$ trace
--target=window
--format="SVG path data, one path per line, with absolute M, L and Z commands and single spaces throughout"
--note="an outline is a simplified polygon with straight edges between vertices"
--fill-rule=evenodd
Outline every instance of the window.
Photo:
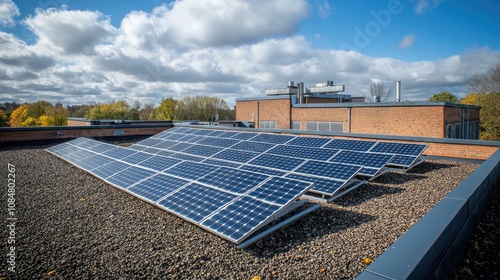
M 300 130 L 301 128 L 301 122 L 299 121 L 293 121 L 292 129 L 296 130 Z
M 259 128 L 274 129 L 276 128 L 276 121 L 260 121 L 259 124 Z
M 306 130 L 315 131 L 326 131 L 343 132 L 344 130 L 344 124 L 341 122 L 306 122 Z

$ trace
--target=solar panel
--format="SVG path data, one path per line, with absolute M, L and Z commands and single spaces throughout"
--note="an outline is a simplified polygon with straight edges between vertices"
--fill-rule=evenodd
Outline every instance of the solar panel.
M 331 141 L 331 139 L 329 138 L 309 137 L 296 137 L 286 144 L 288 145 L 292 145 L 308 147 L 321 147 Z
M 258 135 L 252 138 L 251 140 L 257 142 L 261 142 L 275 144 L 283 144 L 295 138 L 295 136 L 284 135 L 268 134 L 258 134 Z
M 103 154 L 115 159 L 122 159 L 136 153 L 138 151 L 135 151 L 135 150 L 122 147 L 115 147 L 117 148 L 113 149 L 103 152 Z
M 388 142 L 379 142 L 370 150 L 371 152 L 386 153 L 405 155 L 409 155 L 418 156 L 425 150 L 426 146 L 427 145 L 419 144 L 396 143 Z
M 130 146 L 127 148 L 138 151 L 142 151 L 146 149 L 148 149 L 148 147 L 140 145 L 135 144 Z
M 247 151 L 235 150 L 231 149 L 227 149 L 213 156 L 213 158 L 222 159 L 236 162 L 245 163 L 257 156 L 260 154 L 256 153 Z
M 181 153 L 175 153 L 170 156 L 172 158 L 174 158 L 184 160 L 186 161 L 199 162 L 205 159 L 201 156 L 195 156 L 187 154 Z
M 338 153 L 338 150 L 317 148 L 311 147 L 294 146 L 282 145 L 278 145 L 273 148 L 266 152 L 266 153 L 300 158 L 321 160 L 325 161 L 329 159 L 337 153 Z
M 299 173 L 306 174 L 311 174 L 315 175 L 329 178 L 333 178 L 341 180 L 348 180 L 355 176 L 361 168 L 361 166 L 353 165 L 348 165 L 335 163 L 316 161 L 308 161 L 303 165 L 293 172 Z
M 152 157 L 153 155 L 147 153 L 141 152 L 137 152 L 127 157 L 120 159 L 123 161 L 132 164 L 136 164 Z
M 291 171 L 304 162 L 304 160 L 293 158 L 286 157 L 275 155 L 266 154 L 262 154 L 248 163 L 249 164 L 265 167 L 273 168 L 281 170 Z
M 191 146 L 183 150 L 184 151 L 181 152 L 190 154 L 203 156 L 208 157 L 213 155 L 223 150 L 222 148 L 209 146 L 199 145 L 195 144 Z
M 102 166 L 96 168 L 92 170 L 92 173 L 97 176 L 101 178 L 105 179 L 110 176 L 115 174 L 130 167 L 131 165 L 124 163 L 116 161 L 112 161 L 112 162 L 106 164 Z
M 154 148 L 148 148 L 141 151 L 143 152 L 152 154 L 156 154 L 161 151 L 162 151 L 162 149 Z
M 115 148 L 115 146 L 114 145 L 106 144 L 99 144 L 95 145 L 95 144 L 90 147 L 87 148 L 87 149 L 97 153 L 103 153 L 110 150 Z
M 151 176 L 155 174 L 155 172 L 140 168 L 138 167 L 132 166 L 126 169 L 106 178 L 106 181 L 117 186 L 121 188 L 126 189 L 139 181 Z
M 188 134 L 189 135 L 185 135 L 185 136 L 178 139 L 175 141 L 190 143 L 196 143 L 200 140 L 208 138 L 206 136 L 202 136 L 198 135 Z
M 351 164 L 360 165 L 364 167 L 360 172 L 361 175 L 372 176 L 376 175 L 380 169 L 384 167 L 393 157 L 393 155 L 376 153 L 361 152 L 349 151 L 342 151 L 329 160 L 332 162 L 344 163 Z
M 217 172 L 213 172 L 199 179 L 198 182 L 199 182 L 215 186 L 220 189 L 233 193 L 238 194 L 243 194 L 262 182 L 267 179 L 269 179 L 269 176 L 225 167 L 221 167 Z
M 198 129 L 198 130 L 193 132 L 192 134 L 195 135 L 201 135 L 205 136 L 213 132 L 212 130 L 206 129 Z
M 206 159 L 201 162 L 208 164 L 219 166 L 224 166 L 228 167 L 237 168 L 241 165 L 240 164 L 232 162 L 222 160 L 218 160 L 209 158 Z
M 211 165 L 193 162 L 184 161 L 164 171 L 164 173 L 177 176 L 182 178 L 195 180 L 206 175 L 211 172 L 219 168 L 219 167 Z
M 109 163 L 113 161 L 113 159 L 100 155 L 94 155 L 92 156 L 79 161 L 75 162 L 76 165 L 85 170 L 90 171 L 105 164 Z
M 234 145 L 239 142 L 239 140 L 231 139 L 215 138 L 211 137 L 207 137 L 207 138 L 201 140 L 197 142 L 199 144 L 211 146 L 220 147 L 229 147 Z
M 391 165 L 395 165 L 404 167 L 408 167 L 412 166 L 414 162 L 418 159 L 418 156 L 412 156 L 398 155 L 394 155 L 394 156 L 390 162 Z
M 240 132 L 242 133 L 238 133 L 230 137 L 233 139 L 246 140 L 248 140 L 258 135 L 257 133 L 250 133 Z
M 228 131 L 224 131 L 224 133 L 218 135 L 219 138 L 230 138 L 234 137 L 238 134 L 240 133 L 238 132 Z M 242 140 L 247 140 L 245 139 L 239 139 Z
M 292 173 L 285 177 L 308 182 L 312 182 L 316 185 L 308 191 L 316 193 L 331 195 L 335 194 L 339 189 L 347 183 L 346 181 L 341 181 L 324 178 L 317 178 L 319 177 L 301 175 Z
M 248 151 L 251 151 L 261 153 L 266 151 L 270 149 L 275 146 L 275 145 L 267 143 L 262 143 L 247 141 L 243 141 L 231 147 L 233 149 Z
M 128 191 L 143 198 L 152 202 L 156 202 L 168 194 L 169 194 L 187 184 L 191 182 L 186 180 L 162 174 L 158 174 L 128 189 Z
M 157 144 L 162 142 L 162 140 L 160 139 L 148 138 L 144 140 L 138 142 L 137 144 L 145 146 L 155 146 Z
M 289 201 L 297 199 L 304 189 L 308 189 L 311 185 L 311 183 L 307 183 L 302 181 L 292 180 L 285 178 L 272 177 L 271 179 L 265 182 L 260 186 L 248 193 L 248 196 L 274 204 L 283 205 L 287 204 Z
M 192 183 L 160 201 L 157 203 L 166 209 L 181 216 L 186 219 L 191 220 L 197 223 L 199 222 L 238 196 L 236 195 L 210 188 L 196 183 Z
M 178 142 L 170 140 L 165 140 L 160 142 L 153 146 L 156 148 L 163 149 L 167 149 L 177 144 L 178 144 Z
M 229 239 L 236 243 L 238 243 L 259 228 L 259 226 L 268 222 L 275 213 L 280 209 L 279 205 L 267 203 L 247 196 L 243 196 L 215 214 L 202 222 L 202 225 L 216 233 Z
M 186 143 L 180 143 L 176 144 L 168 148 L 165 149 L 170 150 L 178 152 L 183 150 L 193 145 L 194 144 Z
M 220 137 L 220 134 L 221 135 L 227 132 L 219 130 L 214 130 L 210 133 L 206 135 L 212 137 Z M 229 138 L 227 137 L 221 137 L 222 138 Z
M 175 133 L 170 133 L 165 136 L 161 138 L 163 139 L 168 140 L 177 140 L 181 138 L 186 136 L 185 134 Z
M 374 141 L 365 141 L 357 140 L 337 139 L 333 139 L 333 140 L 324 146 L 324 148 L 328 148 L 345 150 L 358 151 L 368 151 L 377 143 Z
M 143 161 L 139 164 L 140 166 L 148 168 L 159 171 L 162 171 L 175 165 L 179 163 L 183 160 L 173 158 L 169 158 L 161 156 L 155 156 L 147 159 Z
M 262 167 L 247 165 L 241 165 L 243 166 L 239 167 L 240 169 L 249 171 L 259 173 L 270 175 L 277 176 L 281 177 L 287 174 L 287 172 L 280 171 L 272 169 Z

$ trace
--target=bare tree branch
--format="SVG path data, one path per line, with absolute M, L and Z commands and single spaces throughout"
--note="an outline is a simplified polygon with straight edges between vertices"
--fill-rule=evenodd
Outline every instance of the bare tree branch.
M 382 82 L 373 82 L 370 86 L 370 90 L 368 96 L 365 95 L 365 100 L 368 100 L 374 102 L 385 102 L 388 98 L 392 96 L 392 89 L 388 89 L 386 88 L 384 83 Z

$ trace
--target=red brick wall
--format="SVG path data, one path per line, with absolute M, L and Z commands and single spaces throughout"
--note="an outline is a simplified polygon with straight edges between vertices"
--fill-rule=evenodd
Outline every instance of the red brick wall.
M 313 108 L 315 109 L 307 108 L 293 108 L 293 121 L 301 121 L 301 128 L 305 130 L 306 122 L 340 122 L 344 123 L 344 132 L 348 132 L 348 108 Z
M 429 137 L 443 138 L 445 135 L 445 126 L 443 122 L 443 106 L 408 106 L 406 107 L 356 107 L 352 108 L 351 126 L 351 133 L 358 133 L 394 135 Z
M 276 121 L 277 128 L 284 129 L 290 128 L 290 103 L 289 99 L 277 99 L 273 100 L 248 101 L 238 102 L 236 112 L 236 120 L 243 121 L 254 121 L 256 124 L 256 128 L 259 128 L 259 121 Z

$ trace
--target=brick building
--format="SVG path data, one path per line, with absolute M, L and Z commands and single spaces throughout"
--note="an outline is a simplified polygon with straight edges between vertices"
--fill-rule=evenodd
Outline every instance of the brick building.
M 267 96 L 263 98 L 248 98 L 236 100 L 236 120 L 254 122 L 256 128 L 294 129 L 320 131 L 334 131 L 350 133 L 377 134 L 442 138 L 479 139 L 479 113 L 480 107 L 454 103 L 440 102 L 408 102 L 374 103 L 356 102 L 340 103 L 336 101 L 323 100 L 317 99 L 315 103 L 302 99 L 300 103 L 295 96 Z

